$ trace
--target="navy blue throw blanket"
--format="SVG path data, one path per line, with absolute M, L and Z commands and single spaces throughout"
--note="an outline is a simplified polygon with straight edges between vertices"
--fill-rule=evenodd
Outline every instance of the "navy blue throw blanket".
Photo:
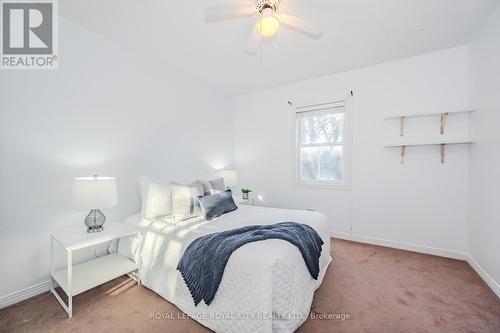
M 323 242 L 317 232 L 308 225 L 291 222 L 285 222 L 271 225 L 261 225 L 249 226 L 206 235 L 196 239 L 187 247 L 177 267 L 181 274 L 190 292 L 196 307 L 203 299 L 208 306 L 213 300 L 223 276 L 225 267 L 232 253 L 240 247 L 248 243 L 269 239 L 278 239 L 285 240 L 296 246 L 301 252 L 311 276 L 317 280 L 319 273 L 319 263 Z

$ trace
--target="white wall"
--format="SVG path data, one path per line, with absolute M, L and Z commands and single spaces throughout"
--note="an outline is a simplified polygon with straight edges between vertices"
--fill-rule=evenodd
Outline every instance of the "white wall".
M 263 197 L 263 205 L 294 208 L 309 208 L 324 212 L 332 223 L 332 231 L 347 233 L 362 236 L 456 251 L 466 251 L 468 172 L 468 146 L 451 146 L 447 148 L 446 163 L 440 164 L 439 147 L 408 148 L 405 165 L 399 164 L 399 149 L 383 149 L 384 142 L 391 136 L 397 139 L 399 132 L 399 122 L 387 123 L 382 119 L 386 115 L 397 115 L 402 113 L 425 112 L 468 107 L 468 47 L 464 46 L 420 56 L 279 87 L 269 90 L 238 96 L 235 101 L 235 162 L 243 185 L 253 188 Z M 352 187 L 350 191 L 306 189 L 293 187 L 293 127 L 290 117 L 292 110 L 287 104 L 289 100 L 297 103 L 312 102 L 329 98 L 333 100 L 347 96 L 350 90 L 354 90 L 354 145 L 352 164 Z M 439 117 L 432 119 L 408 120 L 407 138 L 438 137 Z M 450 137 L 467 135 L 468 119 L 449 117 L 446 133 Z
M 500 7 L 497 8 L 483 27 L 472 41 L 470 62 L 471 74 L 471 99 L 477 109 L 471 120 L 471 129 L 478 142 L 470 148 L 470 221 L 469 228 L 470 240 L 469 244 L 471 256 L 477 261 L 496 282 L 500 286 L 500 216 L 498 208 L 500 201 L 500 106 Z
M 140 175 L 148 175 L 160 181 L 188 181 L 194 178 L 212 176 L 215 168 L 225 167 L 232 160 L 232 113 L 230 100 L 191 80 L 175 70 L 154 62 L 142 55 L 136 54 L 61 17 L 60 22 L 60 65 L 57 71 L 0 71 L 0 228 L 0 264 L 1 270 L 0 297 L 49 279 L 49 231 L 67 224 L 83 224 L 83 219 L 87 212 L 74 211 L 68 208 L 72 177 L 97 174 L 117 176 L 120 203 L 118 207 L 106 210 L 109 220 L 121 219 L 139 210 L 137 182 Z

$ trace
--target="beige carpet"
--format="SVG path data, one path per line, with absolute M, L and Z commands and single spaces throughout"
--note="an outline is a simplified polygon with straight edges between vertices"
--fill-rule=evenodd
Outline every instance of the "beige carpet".
M 298 331 L 302 333 L 343 332 L 392 332 L 397 333 L 412 332 L 448 332 L 452 333 L 471 332 L 500 332 L 500 301 L 471 268 L 465 262 L 392 249 L 343 241 L 333 240 L 332 245 L 333 265 L 329 268 L 322 285 L 315 295 L 312 311 L 317 318 L 308 320 Z M 74 297 L 74 319 L 68 320 L 65 313 L 53 296 L 46 293 L 7 308 L 0 310 L 0 332 L 195 332 L 209 332 L 205 327 L 184 316 L 177 308 L 146 288 L 138 286 L 133 280 L 125 276 Z M 150 319 L 157 313 L 164 319 Z M 330 318 L 319 318 L 324 314 Z

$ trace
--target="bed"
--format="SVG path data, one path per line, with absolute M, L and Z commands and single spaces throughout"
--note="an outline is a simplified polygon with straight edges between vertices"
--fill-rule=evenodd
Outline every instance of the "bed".
M 120 241 L 116 251 L 135 260 L 137 253 L 141 254 L 142 263 L 140 273 L 142 284 L 175 305 L 192 318 L 207 327 L 217 332 L 262 332 L 293 332 L 306 320 L 310 310 L 314 292 L 320 285 L 331 260 L 330 253 L 329 226 L 325 216 L 317 212 L 281 209 L 240 205 L 238 209 L 210 221 L 197 218 L 180 222 L 172 220 L 168 217 L 151 221 L 143 219 L 139 213 L 130 217 L 124 222 L 142 227 L 142 238 L 139 245 L 130 241 Z M 320 273 L 317 281 L 312 278 L 297 247 L 283 240 L 271 239 L 247 244 L 234 252 L 227 263 L 222 280 L 214 300 L 208 307 L 203 301 L 196 307 L 180 272 L 175 269 L 185 249 L 194 239 L 207 234 L 236 228 L 249 225 L 272 224 L 279 222 L 295 222 L 307 224 L 316 230 L 324 242 L 320 259 Z

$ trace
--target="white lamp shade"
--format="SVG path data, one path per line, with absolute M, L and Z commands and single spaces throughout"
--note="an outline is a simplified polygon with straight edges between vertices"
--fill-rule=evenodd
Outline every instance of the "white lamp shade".
M 116 183 L 116 179 L 113 177 L 81 177 L 79 178 L 74 178 L 73 182 L 71 198 L 71 207 L 75 209 L 97 209 L 111 207 L 118 204 L 118 200 Z
M 220 172 L 220 178 L 221 176 L 224 180 L 225 185 L 228 187 L 234 187 L 238 185 L 238 181 L 237 172 L 235 171 L 229 170 L 225 170 Z

